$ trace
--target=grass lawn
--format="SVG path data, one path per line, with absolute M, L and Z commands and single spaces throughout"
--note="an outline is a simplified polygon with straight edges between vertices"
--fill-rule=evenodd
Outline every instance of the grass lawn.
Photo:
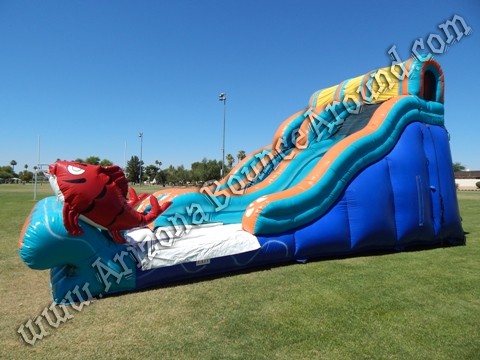
M 21 324 L 40 315 L 43 309 L 51 304 L 48 271 L 36 271 L 25 267 L 18 254 L 18 236 L 24 221 L 34 204 L 32 185 L 1 185 L 0 190 L 0 340 L 0 359 L 302 359 L 480 359 L 480 192 L 458 192 L 464 229 L 467 233 L 467 245 L 373 256 L 364 255 L 349 258 L 288 265 L 123 295 L 92 302 L 81 311 L 70 311 L 74 318 L 55 328 L 47 327 L 48 335 L 31 346 L 23 342 L 17 330 Z M 38 199 L 52 194 L 48 184 L 39 186 Z M 136 190 L 154 192 L 154 188 L 144 187 Z

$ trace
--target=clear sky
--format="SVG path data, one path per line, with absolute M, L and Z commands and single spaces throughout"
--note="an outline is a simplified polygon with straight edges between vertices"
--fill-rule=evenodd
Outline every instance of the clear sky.
M 143 132 L 142 158 L 147 166 L 159 160 L 168 165 L 189 167 L 192 162 L 207 159 L 221 159 L 222 149 L 223 104 L 217 98 L 221 92 L 227 93 L 226 112 L 226 152 L 235 156 L 240 149 L 249 153 L 271 142 L 278 125 L 291 114 L 306 107 L 313 92 L 391 63 L 387 50 L 395 44 L 402 59 L 408 59 L 414 41 L 420 37 L 426 42 L 430 34 L 444 35 L 438 25 L 458 14 L 474 31 L 449 47 L 446 53 L 436 56 L 445 73 L 445 122 L 450 133 L 453 159 L 472 169 L 480 169 L 479 65 L 480 61 L 480 0 L 367 1 L 336 1 L 300 0 L 267 1 L 251 0 L 154 1 L 92 0 L 0 0 L 0 165 L 5 166 L 15 159 L 18 172 L 28 163 L 30 170 L 37 162 L 39 148 L 40 163 L 52 163 L 58 158 L 67 160 L 97 156 L 123 166 L 132 155 L 140 155 L 141 142 L 138 133 Z

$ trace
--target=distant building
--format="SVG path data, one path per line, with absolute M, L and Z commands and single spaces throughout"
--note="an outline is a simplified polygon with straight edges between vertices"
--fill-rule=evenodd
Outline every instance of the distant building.
M 454 173 L 455 178 L 455 182 L 460 190 L 473 190 L 478 189 L 476 185 L 476 183 L 480 181 L 480 170 L 474 170 L 470 171 L 459 171 Z

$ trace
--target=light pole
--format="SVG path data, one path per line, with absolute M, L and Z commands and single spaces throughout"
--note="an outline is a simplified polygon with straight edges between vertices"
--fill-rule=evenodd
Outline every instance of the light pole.
M 141 132 L 139 133 L 140 141 L 140 157 L 139 168 L 140 166 L 139 173 L 139 183 L 141 186 L 142 180 L 141 182 L 142 176 L 142 161 L 143 143 L 143 132 Z
M 222 150 L 222 158 L 221 175 L 221 179 L 224 175 L 224 171 L 225 155 L 225 134 L 226 114 L 226 103 L 227 97 L 225 93 L 220 93 L 219 97 L 219 101 L 223 101 L 224 107 L 223 125 Z

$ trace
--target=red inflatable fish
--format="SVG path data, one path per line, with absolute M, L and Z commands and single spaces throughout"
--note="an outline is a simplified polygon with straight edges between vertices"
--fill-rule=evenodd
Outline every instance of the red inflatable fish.
M 137 212 L 133 207 L 150 195 L 144 194 L 138 197 L 134 189 L 128 187 L 128 181 L 120 167 L 116 166 L 102 166 L 64 161 L 59 161 L 49 166 L 48 176 L 51 186 L 59 198 L 64 201 L 63 212 L 63 218 L 64 226 L 71 235 L 79 235 L 83 233 L 78 223 L 79 216 L 96 226 L 110 231 L 115 242 L 124 243 L 125 239 L 121 236 L 120 231 L 146 225 L 154 220 L 171 205 L 171 202 L 164 202 L 161 207 L 156 198 L 150 194 L 151 211 L 147 214 Z

